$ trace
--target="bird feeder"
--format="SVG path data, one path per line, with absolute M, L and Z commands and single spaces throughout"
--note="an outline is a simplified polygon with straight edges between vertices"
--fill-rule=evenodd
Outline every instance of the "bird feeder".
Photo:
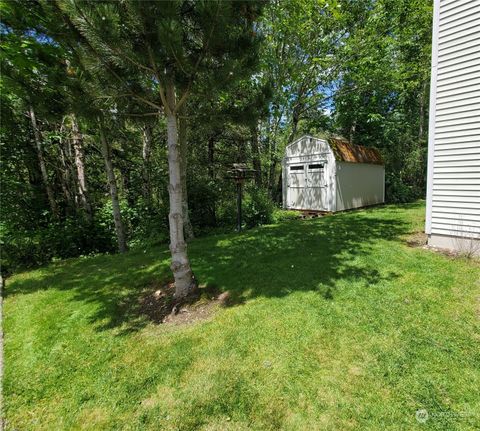
M 233 168 L 227 172 L 227 178 L 233 179 L 235 181 L 237 190 L 237 231 L 240 232 L 242 225 L 242 201 L 243 185 L 246 180 L 252 178 L 255 170 L 251 169 L 248 169 L 246 164 L 238 163 L 233 164 Z

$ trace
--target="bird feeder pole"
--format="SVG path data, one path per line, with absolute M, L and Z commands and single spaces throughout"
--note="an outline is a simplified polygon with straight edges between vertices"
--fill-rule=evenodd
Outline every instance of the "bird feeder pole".
M 251 178 L 255 171 L 247 168 L 246 164 L 234 164 L 232 170 L 228 171 L 228 178 L 234 179 L 236 183 L 237 193 L 237 231 L 241 233 L 242 227 L 242 202 L 243 184 L 245 180 Z
M 242 227 L 242 180 L 237 180 L 237 231 L 241 233 Z

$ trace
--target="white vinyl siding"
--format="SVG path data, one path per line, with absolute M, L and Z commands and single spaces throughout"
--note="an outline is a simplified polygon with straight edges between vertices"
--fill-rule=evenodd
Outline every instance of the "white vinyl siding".
M 427 234 L 475 237 L 480 234 L 480 0 L 436 0 L 432 62 L 432 89 L 430 125 L 429 160 L 429 192 L 427 198 Z
M 378 204 L 384 202 L 384 166 L 371 164 L 355 163 L 337 162 L 336 181 L 336 210 L 338 211 Z

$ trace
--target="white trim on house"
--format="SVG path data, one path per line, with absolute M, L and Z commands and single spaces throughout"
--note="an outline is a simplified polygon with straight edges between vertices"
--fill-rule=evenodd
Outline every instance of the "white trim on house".
M 434 0 L 433 27 L 431 62 L 431 77 L 430 92 L 429 125 L 428 150 L 427 180 L 426 223 L 425 230 L 427 234 L 431 234 L 432 208 L 433 186 L 434 149 L 435 145 L 435 131 L 437 79 L 438 57 L 438 40 L 440 9 L 440 0 Z

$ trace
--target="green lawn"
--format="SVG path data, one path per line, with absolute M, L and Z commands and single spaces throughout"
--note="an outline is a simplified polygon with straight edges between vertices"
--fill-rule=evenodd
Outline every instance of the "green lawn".
M 4 399 L 8 430 L 289 430 L 467 430 L 480 428 L 480 263 L 450 258 L 424 249 L 407 247 L 404 236 L 423 227 L 424 203 L 344 213 L 313 220 L 294 220 L 237 234 L 208 237 L 194 240 L 188 248 L 198 280 L 232 292 L 239 304 L 220 310 L 209 319 L 189 326 L 154 325 L 139 313 L 138 293 L 155 282 L 169 278 L 167 247 L 134 251 L 122 256 L 104 256 L 66 261 L 8 278 L 4 305 L 5 363 Z M 416 421 L 415 411 L 426 408 L 430 416 L 424 424 Z

